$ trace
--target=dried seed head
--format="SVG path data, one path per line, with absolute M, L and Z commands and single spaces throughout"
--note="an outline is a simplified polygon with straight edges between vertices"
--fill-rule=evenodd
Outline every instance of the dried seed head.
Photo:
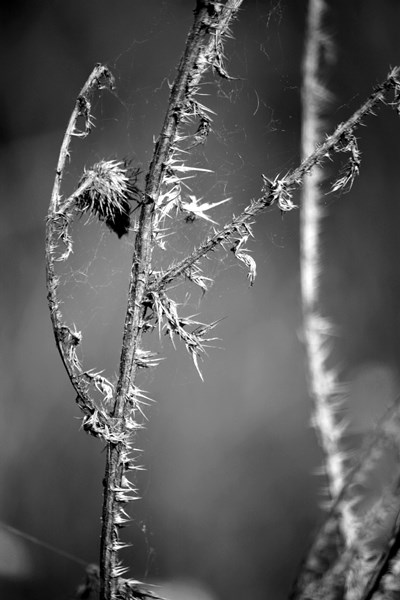
M 122 163 L 124 162 L 110 161 L 102 161 L 96 164 L 92 168 L 85 171 L 79 183 L 79 188 L 83 188 L 82 193 L 77 196 L 77 207 L 83 212 L 89 211 L 95 215 L 120 237 L 129 232 L 131 207 L 130 200 L 137 198 L 138 192 L 135 183 L 139 172 Z

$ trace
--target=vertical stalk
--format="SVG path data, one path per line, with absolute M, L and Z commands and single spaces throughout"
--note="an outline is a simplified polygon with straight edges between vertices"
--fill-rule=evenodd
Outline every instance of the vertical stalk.
M 320 239 L 321 221 L 324 215 L 321 205 L 321 193 L 319 188 L 322 178 L 322 168 L 316 165 L 308 176 L 304 178 L 301 196 L 301 284 L 303 311 L 304 337 L 308 365 L 310 393 L 314 402 L 313 423 L 317 431 L 325 456 L 326 469 L 331 497 L 335 498 L 343 487 L 345 476 L 345 458 L 341 446 L 343 435 L 343 423 L 338 414 L 339 402 L 339 387 L 337 383 L 335 371 L 327 366 L 329 351 L 329 338 L 332 328 L 330 322 L 320 314 L 321 300 L 319 277 L 321 270 L 321 243 Z M 322 112 L 328 94 L 321 82 L 321 66 L 325 40 L 322 28 L 322 22 L 325 5 L 323 0 L 310 0 L 309 5 L 306 44 L 303 64 L 302 117 L 302 158 L 308 157 L 322 140 L 321 128 Z
M 146 178 L 145 198 L 141 210 L 138 232 L 136 236 L 128 295 L 128 301 L 125 321 L 119 373 L 113 417 L 120 425 L 120 430 L 124 431 L 124 419 L 129 388 L 135 381 L 137 370 L 135 362 L 135 354 L 141 343 L 144 309 L 143 304 L 149 275 L 151 268 L 151 259 L 154 241 L 152 232 L 154 208 L 162 180 L 164 164 L 167 159 L 173 143 L 185 97 L 196 62 L 208 32 L 209 18 L 209 2 L 198 2 L 193 25 L 188 37 L 185 50 L 178 69 L 178 73 L 170 95 L 168 108 L 163 125 Z M 100 562 L 101 600 L 112 600 L 116 595 L 119 566 L 116 545 L 118 541 L 118 532 L 115 518 L 117 511 L 116 489 L 121 488 L 124 467 L 121 461 L 121 454 L 124 450 L 123 443 L 108 443 L 104 484 Z

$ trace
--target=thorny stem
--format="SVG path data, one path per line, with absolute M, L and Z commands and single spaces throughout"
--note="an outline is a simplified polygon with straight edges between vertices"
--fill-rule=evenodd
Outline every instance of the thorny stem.
M 135 354 L 141 343 L 143 328 L 144 306 L 143 301 L 147 293 L 147 285 L 151 267 L 151 259 L 154 243 L 152 230 L 153 226 L 154 208 L 161 186 L 164 168 L 173 144 L 184 106 L 184 102 L 190 88 L 196 84 L 205 69 L 196 63 L 200 56 L 206 57 L 211 43 L 206 44 L 206 38 L 210 34 L 211 16 L 214 10 L 214 3 L 204 0 L 197 3 L 194 22 L 188 37 L 185 51 L 180 63 L 177 76 L 171 91 L 168 108 L 163 125 L 146 178 L 145 198 L 141 210 L 135 245 L 128 295 L 128 301 L 120 362 L 120 369 L 113 415 L 115 422 L 120 422 L 121 431 L 124 427 L 124 418 L 130 385 L 134 385 L 137 369 Z M 118 533 L 115 522 L 116 500 L 115 490 L 120 488 L 124 469 L 121 463 L 122 443 L 108 443 L 107 452 L 102 519 L 100 575 L 101 585 L 100 600 L 110 600 L 115 597 L 117 586 L 118 557 L 115 547 L 118 541 Z M 218 21 L 219 32 L 225 27 L 241 2 L 228 0 Z
M 85 430 L 107 442 L 107 456 L 104 497 L 100 568 L 101 598 L 106 600 L 131 594 L 136 582 L 121 577 L 125 570 L 117 559 L 117 552 L 123 545 L 118 538 L 118 528 L 127 520 L 123 507 L 126 502 L 136 498 L 136 491 L 125 475 L 126 470 L 139 468 L 129 456 L 134 430 L 141 427 L 134 417 L 131 396 L 138 366 L 144 366 L 139 359 L 145 309 L 146 288 L 151 268 L 151 257 L 154 244 L 153 225 L 155 205 L 159 196 L 168 163 L 177 149 L 179 123 L 184 122 L 187 108 L 195 104 L 193 98 L 202 77 L 209 68 L 214 67 L 223 77 L 228 77 L 222 66 L 222 36 L 227 34 L 230 21 L 237 11 L 242 0 L 228 0 L 225 4 L 204 0 L 198 0 L 194 21 L 170 96 L 167 113 L 146 179 L 146 188 L 143 196 L 132 266 L 117 389 L 114 396 L 112 384 L 98 372 L 84 371 L 75 351 L 81 342 L 81 333 L 64 323 L 57 292 L 59 282 L 54 261 L 65 261 L 72 251 L 72 240 L 69 233 L 69 227 L 77 211 L 82 210 L 82 199 L 87 196 L 99 214 L 107 224 L 107 214 L 101 202 L 115 202 L 115 194 L 131 194 L 129 178 L 115 161 L 103 162 L 101 167 L 88 172 L 76 191 L 66 199 L 62 199 L 61 186 L 66 165 L 69 158 L 72 136 L 85 138 L 91 130 L 91 117 L 90 94 L 97 88 L 108 87 L 113 90 L 113 77 L 106 67 L 97 65 L 79 94 L 62 142 L 47 219 L 46 240 L 46 269 L 49 307 L 58 350 L 70 379 L 77 393 L 77 402 L 84 414 L 83 425 Z M 99 402 L 95 401 L 90 392 L 94 385 L 104 398 Z M 110 192 L 110 199 L 97 198 L 96 194 L 103 193 L 104 185 Z M 129 196 L 123 195 L 116 201 L 120 211 Z M 79 131 L 76 124 L 80 116 L 84 122 L 84 129 Z M 65 252 L 59 256 L 56 251 L 61 244 L 65 245 Z M 115 397 L 113 408 L 107 404 Z M 121 228 L 113 229 L 119 236 Z
M 227 76 L 222 66 L 220 37 L 226 32 L 230 21 L 240 6 L 242 0 L 229 0 L 224 4 L 210 0 L 198 0 L 193 24 L 171 93 L 164 124 L 148 171 L 136 238 L 130 282 L 118 381 L 113 408 L 96 405 L 88 393 L 89 386 L 103 380 L 108 389 L 105 393 L 107 402 L 113 398 L 112 385 L 103 378 L 81 368 L 74 349 L 80 342 L 80 334 L 63 323 L 56 292 L 58 281 L 54 266 L 54 251 L 60 241 L 67 241 L 68 228 L 61 224 L 71 219 L 77 200 L 89 186 L 88 180 L 84 181 L 77 192 L 62 202 L 60 190 L 72 136 L 86 137 L 90 130 L 90 93 L 106 83 L 113 88 L 112 78 L 108 70 L 100 65 L 96 67 L 79 95 L 62 144 L 49 210 L 46 243 L 48 298 L 52 321 L 58 349 L 72 383 L 78 395 L 78 404 L 85 414 L 83 422 L 89 432 L 107 441 L 107 458 L 104 491 L 100 573 L 100 600 L 114 600 L 121 595 L 121 586 L 130 583 L 119 576 L 124 572 L 116 555 L 121 545 L 118 536 L 122 507 L 129 499 L 129 492 L 135 492 L 133 486 L 126 483 L 125 471 L 135 466 L 127 466 L 127 452 L 132 431 L 141 425 L 129 420 L 130 387 L 135 388 L 136 373 L 140 362 L 141 343 L 148 301 L 154 292 L 161 292 L 173 279 L 188 272 L 195 263 L 216 247 L 236 240 L 235 233 L 241 238 L 250 228 L 253 218 L 266 207 L 276 202 L 283 211 L 294 207 L 290 200 L 294 188 L 300 186 L 303 178 L 317 164 L 321 164 L 340 143 L 380 101 L 384 102 L 387 91 L 394 88 L 399 100 L 399 68 L 394 69 L 386 81 L 378 87 L 362 107 L 295 170 L 280 179 L 270 180 L 264 177 L 263 196 L 252 203 L 221 230 L 208 238 L 184 260 L 158 276 L 151 276 L 151 261 L 155 235 L 153 231 L 155 210 L 168 164 L 177 148 L 178 127 L 204 72 L 212 65 L 223 76 Z M 85 130 L 80 132 L 75 128 L 80 115 L 85 119 Z
M 56 175 L 51 197 L 50 209 L 53 213 L 59 208 L 59 204 L 61 200 L 61 186 L 66 163 L 70 156 L 69 150 L 73 136 L 78 136 L 85 137 L 90 131 L 90 120 L 86 120 L 90 112 L 89 95 L 97 88 L 103 87 L 102 82 L 108 81 L 109 87 L 112 89 L 114 85 L 114 81 L 107 67 L 97 64 L 90 75 L 80 92 L 78 96 L 63 139 L 56 170 Z M 85 120 L 85 130 L 80 133 L 76 131 L 76 127 L 79 116 L 82 116 Z
M 338 384 L 335 370 L 328 368 L 327 361 L 330 349 L 328 344 L 332 326 L 329 320 L 321 315 L 320 275 L 321 271 L 321 222 L 324 215 L 324 209 L 321 202 L 322 191 L 319 186 L 323 178 L 323 170 L 319 167 L 315 167 L 308 177 L 304 178 L 301 194 L 300 231 L 300 261 L 304 343 L 307 359 L 309 392 L 314 405 L 312 421 L 324 453 L 325 468 L 331 500 L 335 498 L 344 486 L 347 455 L 343 452 L 342 443 L 345 428 L 342 417 L 337 413 L 341 406 L 340 388 Z M 302 157 L 307 158 L 322 138 L 321 123 L 328 93 L 322 82 L 322 67 L 327 65 L 324 56 L 327 49 L 326 35 L 323 30 L 323 18 L 326 8 L 324 0 L 310 0 L 308 11 L 308 27 L 303 62 L 302 116 Z M 343 521 L 342 527 L 345 532 L 347 528 Z
M 276 178 L 275 182 L 283 184 L 285 190 L 291 191 L 301 186 L 304 176 L 311 172 L 315 165 L 320 165 L 331 158 L 331 154 L 344 135 L 352 131 L 361 124 L 362 119 L 381 103 L 385 101 L 386 94 L 399 86 L 400 67 L 395 67 L 384 82 L 378 85 L 361 107 L 346 121 L 338 126 L 332 135 L 322 144 L 295 169 L 281 179 Z M 267 189 L 266 193 L 258 199 L 251 202 L 242 213 L 235 217 L 221 229 L 205 240 L 188 256 L 180 262 L 172 266 L 164 273 L 154 279 L 149 286 L 149 291 L 159 291 L 180 276 L 185 274 L 192 265 L 225 242 L 232 241 L 234 235 L 242 226 L 251 223 L 255 216 L 275 202 L 277 197 L 273 190 Z
M 64 345 L 64 336 L 71 332 L 63 324 L 57 296 L 58 277 L 56 276 L 55 269 L 54 249 L 57 244 L 55 220 L 64 217 L 69 202 L 62 204 L 61 186 L 66 165 L 70 157 L 70 146 L 73 137 L 85 137 L 89 134 L 91 126 L 90 115 L 90 96 L 95 90 L 105 87 L 114 88 L 114 81 L 110 72 L 105 66 L 98 64 L 93 70 L 80 92 L 78 96 L 64 136 L 59 155 L 46 226 L 46 279 L 48 292 L 47 296 L 56 344 L 65 368 L 77 394 L 77 402 L 85 414 L 90 415 L 91 400 L 87 394 L 83 379 L 75 375 L 73 366 L 66 355 Z M 80 116 L 84 120 L 84 131 L 77 131 L 77 123 Z
M 399 440 L 400 410 L 398 404 L 393 404 L 377 424 L 356 462 L 346 474 L 346 478 L 343 487 L 335 498 L 325 522 L 317 533 L 309 549 L 290 596 L 290 600 L 308 600 L 312 597 L 317 597 L 309 593 L 311 589 L 318 590 L 319 596 L 325 598 L 329 587 L 333 587 L 333 583 L 337 584 L 340 578 L 343 587 L 346 574 L 349 570 L 351 563 L 359 554 L 359 549 L 355 543 L 346 554 L 350 561 L 343 562 L 344 550 L 340 543 L 338 515 L 343 513 L 343 507 L 354 500 L 354 491 L 359 486 L 365 485 L 366 478 L 379 462 L 388 448 L 399 448 Z M 400 521 L 396 518 L 393 530 L 393 535 L 391 540 L 384 550 L 379 561 L 380 569 L 373 569 L 373 576 L 364 582 L 365 588 L 362 600 L 367 600 L 370 587 L 390 585 L 390 580 L 385 580 L 388 567 L 400 559 L 398 552 Z M 365 516 L 358 532 L 358 542 L 371 535 L 370 529 L 365 523 Z M 336 598 L 343 598 L 343 589 L 341 594 L 336 594 Z M 336 582 L 331 578 L 334 573 Z M 396 558 L 392 557 L 397 550 Z
M 364 103 L 348 120 L 338 126 L 333 134 L 327 138 L 325 142 L 321 145 L 293 171 L 284 179 L 287 186 L 295 185 L 300 185 L 305 174 L 309 173 L 314 166 L 322 163 L 329 158 L 331 152 L 345 134 L 354 130 L 354 128 L 360 125 L 363 118 L 369 114 L 373 114 L 373 110 L 385 101 L 385 97 L 388 92 L 398 87 L 399 84 L 398 79 L 400 75 L 400 67 L 395 67 L 389 74 L 386 80 L 377 86 Z

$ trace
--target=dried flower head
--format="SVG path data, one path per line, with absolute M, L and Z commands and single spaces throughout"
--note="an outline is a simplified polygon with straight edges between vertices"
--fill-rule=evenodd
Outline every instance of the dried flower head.
M 129 232 L 131 207 L 130 200 L 138 198 L 138 191 L 135 185 L 139 171 L 131 168 L 124 163 L 113 160 L 109 161 L 102 161 L 96 164 L 91 169 L 85 170 L 78 187 L 83 189 L 77 198 L 77 207 L 83 212 L 90 212 L 95 215 L 120 237 Z

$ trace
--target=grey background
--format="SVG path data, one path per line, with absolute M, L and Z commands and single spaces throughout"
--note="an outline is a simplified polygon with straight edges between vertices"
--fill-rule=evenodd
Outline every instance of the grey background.
M 117 94 L 102 93 L 93 101 L 97 128 L 87 141 L 75 143 L 66 185 L 71 190 L 82 170 L 100 159 L 131 157 L 145 172 L 165 110 L 168 92 L 192 17 L 193 1 L 41 0 L 37 2 L 16 1 L 1 9 L 0 194 L 1 292 L 0 519 L 89 562 L 97 562 L 104 458 L 101 444 L 80 432 L 79 411 L 54 345 L 46 301 L 44 274 L 44 224 L 59 147 L 76 95 L 96 62 L 105 62 L 117 78 Z M 149 425 L 137 438 L 146 471 L 138 479 L 142 500 L 131 509 L 135 523 L 126 533 L 134 547 L 124 555 L 133 577 L 155 581 L 189 582 L 186 592 L 213 598 L 285 598 L 310 537 L 320 521 L 323 479 L 314 475 L 322 460 L 311 426 L 302 346 L 299 292 L 298 211 L 283 216 L 273 208 L 258 218 L 252 250 L 259 269 L 255 287 L 248 289 L 245 271 L 229 257 L 217 252 L 207 267 L 217 283 L 202 301 L 191 288 L 179 288 L 177 294 L 191 293 L 187 310 L 209 321 L 224 317 L 216 331 L 221 338 L 202 365 L 203 384 L 182 347 L 174 351 L 164 339 L 161 350 L 166 359 L 158 369 L 141 379 L 141 385 L 156 402 L 147 409 Z M 361 174 L 350 194 L 325 196 L 323 292 L 326 312 L 338 326 L 332 355 L 348 388 L 353 446 L 398 393 L 399 323 L 399 119 L 389 108 L 384 108 L 359 131 L 363 159 Z M 214 212 L 220 225 L 260 193 L 261 172 L 273 177 L 296 166 L 299 160 L 300 74 L 306 2 L 245 1 L 226 48 L 228 70 L 239 80 L 207 85 L 205 103 L 218 113 L 208 145 L 195 151 L 191 163 L 214 169 L 215 174 L 199 178 L 192 188 L 211 202 L 232 195 L 233 201 Z M 104 369 L 111 378 L 117 369 L 132 238 L 120 242 L 103 227 L 77 225 L 75 253 L 66 271 L 64 314 L 84 332 L 84 359 L 86 368 Z M 400 59 L 398 35 L 400 8 L 397 1 L 374 1 L 334 2 L 326 24 L 338 48 L 326 82 L 333 93 L 326 129 L 346 119 Z M 3 598 L 65 600 L 84 576 L 82 567 L 0 529 L 0 590 Z M 171 243 L 171 257 L 178 258 L 208 231 L 202 223 L 189 227 L 181 223 Z M 328 166 L 327 178 L 335 176 L 336 163 Z

